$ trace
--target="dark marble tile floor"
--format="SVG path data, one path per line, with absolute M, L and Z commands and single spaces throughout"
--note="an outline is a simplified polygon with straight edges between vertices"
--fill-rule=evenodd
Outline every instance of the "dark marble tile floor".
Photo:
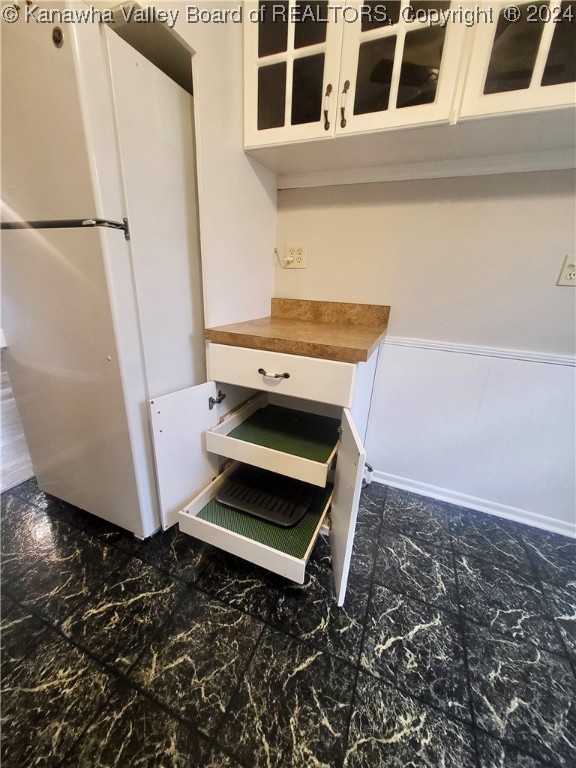
M 362 493 L 348 593 L 344 608 L 337 608 L 333 592 L 329 546 L 320 538 L 311 556 L 305 585 L 294 584 L 172 530 L 142 542 L 126 532 L 41 492 L 32 478 L 3 494 L 1 510 L 2 542 L 2 766 L 202 768 L 573 768 L 576 764 L 576 541 L 374 483 Z

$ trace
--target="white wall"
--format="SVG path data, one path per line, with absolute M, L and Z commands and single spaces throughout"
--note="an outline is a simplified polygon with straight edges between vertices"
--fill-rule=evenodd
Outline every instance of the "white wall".
M 277 246 L 302 242 L 308 246 L 308 270 L 276 270 L 276 296 L 389 304 L 392 309 L 387 341 L 381 351 L 366 443 L 369 461 L 382 481 L 565 532 L 575 532 L 574 449 L 574 371 L 576 290 L 555 286 L 565 254 L 575 249 L 574 172 L 559 171 L 289 190 L 280 191 Z
M 184 3 L 175 3 L 174 7 L 180 10 L 175 30 L 195 52 L 193 67 L 202 259 L 204 276 L 204 300 L 205 322 L 207 327 L 246 320 L 269 314 L 274 278 L 273 266 L 276 219 L 276 189 L 275 176 L 243 153 L 243 112 L 242 25 L 233 23 L 187 23 Z M 194 3 L 201 9 L 238 8 L 238 2 Z
M 564 354 L 574 353 L 574 290 L 555 286 L 565 254 L 575 247 L 574 174 L 570 171 L 548 172 L 288 190 L 279 192 L 278 246 L 301 240 L 308 245 L 308 270 L 276 270 L 276 295 L 311 299 L 320 296 L 325 300 L 360 301 L 392 305 L 389 331 L 391 335 Z
M 366 444 L 369 460 L 376 469 L 377 479 L 392 485 L 572 535 L 576 533 L 574 522 L 576 493 L 575 484 L 575 368 L 533 360 L 495 357 L 488 355 L 385 344 L 381 352 Z

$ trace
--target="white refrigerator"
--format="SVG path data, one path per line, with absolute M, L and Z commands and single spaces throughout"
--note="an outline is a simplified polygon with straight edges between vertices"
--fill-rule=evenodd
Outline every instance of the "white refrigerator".
M 192 97 L 103 24 L 70 24 L 33 24 L 20 21 L 2 27 L 2 220 L 9 228 L 2 229 L 2 325 L 7 342 L 8 370 L 40 489 L 146 538 L 161 525 L 148 417 L 148 399 L 205 382 L 201 271 Z

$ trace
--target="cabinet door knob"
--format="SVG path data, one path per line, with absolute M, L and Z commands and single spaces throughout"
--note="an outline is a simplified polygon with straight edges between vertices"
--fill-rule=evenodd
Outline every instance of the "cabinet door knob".
M 332 91 L 332 85 L 328 83 L 326 90 L 324 101 L 324 129 L 327 131 L 330 127 L 330 122 L 328 118 L 329 110 L 329 98 Z
M 350 81 L 346 80 L 344 84 L 342 93 L 341 102 L 341 116 L 340 127 L 345 128 L 347 123 L 345 115 L 347 93 L 349 89 L 350 85 Z
M 278 379 L 283 378 L 287 379 L 290 378 L 290 374 L 286 372 L 282 373 L 267 373 L 264 368 L 259 368 L 257 372 L 267 378 Z

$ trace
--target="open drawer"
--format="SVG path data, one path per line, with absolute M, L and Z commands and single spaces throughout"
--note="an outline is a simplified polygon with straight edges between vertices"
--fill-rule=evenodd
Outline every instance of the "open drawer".
M 217 501 L 215 495 L 238 465 L 235 461 L 177 515 L 181 531 L 298 583 L 303 583 L 308 559 L 327 514 L 332 495 L 332 487 L 317 489 L 311 507 L 299 523 L 291 528 L 283 528 L 226 506 Z
M 339 440 L 340 420 L 312 413 L 270 404 L 267 393 L 253 399 L 231 416 L 210 430 L 206 432 L 206 447 L 210 452 L 319 486 L 326 486 L 328 472 L 336 454 Z

